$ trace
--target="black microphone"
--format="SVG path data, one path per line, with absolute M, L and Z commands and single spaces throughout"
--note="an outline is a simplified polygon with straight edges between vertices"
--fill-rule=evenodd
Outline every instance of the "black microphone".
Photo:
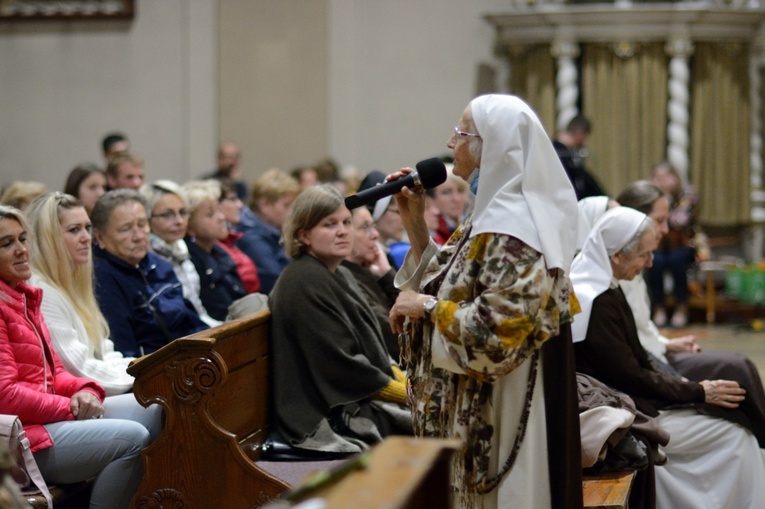
M 436 187 L 445 181 L 447 177 L 447 173 L 444 162 L 437 158 L 430 158 L 416 163 L 416 171 L 393 181 L 386 182 L 345 198 L 345 206 L 349 209 L 354 209 L 367 204 L 375 202 L 379 199 L 399 193 L 404 186 L 412 189 L 419 186 L 425 189 L 431 189 Z

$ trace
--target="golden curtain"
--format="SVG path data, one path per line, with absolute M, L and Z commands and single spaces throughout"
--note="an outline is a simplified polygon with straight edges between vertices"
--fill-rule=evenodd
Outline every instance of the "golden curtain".
M 737 43 L 697 43 L 692 63 L 691 79 L 692 99 L 691 134 L 690 181 L 700 196 L 700 221 L 705 224 L 724 226 L 748 223 L 750 215 L 750 132 L 748 51 L 745 45 Z
M 555 106 L 556 88 L 555 76 L 556 72 L 555 63 L 549 44 L 535 45 L 511 48 L 509 53 L 510 69 L 510 92 L 524 99 L 535 111 L 552 138 L 556 132 L 555 126 L 556 110 Z
M 635 44 L 582 44 L 582 113 L 591 120 L 593 128 L 587 147 L 590 154 L 586 162 L 587 167 L 598 180 L 607 193 L 614 197 L 627 185 L 636 180 L 648 178 L 653 165 L 664 158 L 666 144 L 668 60 L 662 43 Z

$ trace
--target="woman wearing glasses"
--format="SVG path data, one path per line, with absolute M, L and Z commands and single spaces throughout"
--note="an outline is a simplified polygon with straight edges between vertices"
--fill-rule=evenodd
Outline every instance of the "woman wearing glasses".
M 153 252 L 171 264 L 176 275 L 182 286 L 184 296 L 193 306 L 200 318 L 211 327 L 221 324 L 222 322 L 210 317 L 200 298 L 200 278 L 191 260 L 184 238 L 187 232 L 189 211 L 176 183 L 168 180 L 161 180 L 141 187 L 140 192 L 146 201 L 149 213 L 150 237 L 150 247 Z
M 519 97 L 489 94 L 474 99 L 462 113 L 455 133 L 449 138 L 448 147 L 454 151 L 454 174 L 470 183 L 475 197 L 474 209 L 440 250 L 430 238 L 423 216 L 424 190 L 404 188 L 396 198 L 412 247 L 395 281 L 402 291 L 390 313 L 391 328 L 407 335 L 402 338 L 402 356 L 411 388 L 409 395 L 416 435 L 461 439 L 465 445 L 454 460 L 455 507 L 514 508 L 574 508 L 582 506 L 580 440 L 570 327 L 572 315 L 578 311 L 567 272 L 574 255 L 577 220 L 576 195 L 536 114 Z M 405 168 L 388 179 L 395 179 L 413 170 Z
M 352 248 L 350 253 L 340 264 L 349 270 L 353 275 L 380 325 L 389 352 L 394 361 L 399 362 L 399 353 L 398 336 L 391 331 L 388 322 L 388 314 L 397 297 L 399 292 L 394 284 L 395 270 L 391 266 L 384 251 L 380 247 L 377 241 L 379 234 L 370 212 L 367 207 L 358 207 L 353 212 L 351 238 Z

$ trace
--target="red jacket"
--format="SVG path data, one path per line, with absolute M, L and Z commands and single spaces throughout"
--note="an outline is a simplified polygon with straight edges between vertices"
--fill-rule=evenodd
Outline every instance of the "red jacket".
M 53 443 L 43 424 L 75 419 L 70 408 L 71 395 L 83 390 L 93 393 L 103 401 L 106 392 L 95 382 L 88 379 L 76 377 L 67 372 L 52 347 L 48 330 L 43 320 L 40 308 L 43 291 L 22 282 L 13 289 L 0 279 L 0 413 L 20 416 L 33 452 L 52 447 Z

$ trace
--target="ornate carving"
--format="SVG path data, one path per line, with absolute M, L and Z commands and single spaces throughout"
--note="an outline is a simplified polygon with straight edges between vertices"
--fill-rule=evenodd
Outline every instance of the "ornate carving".
M 145 495 L 139 498 L 135 506 L 138 509 L 182 509 L 187 507 L 186 501 L 181 493 L 174 489 L 168 488 L 160 488 L 150 495 Z
M 256 500 L 254 508 L 259 508 L 268 504 L 280 498 L 280 496 L 274 497 L 265 492 L 261 490 Z
M 564 130 L 569 121 L 578 114 L 577 102 L 579 94 L 578 81 L 578 69 L 573 59 L 579 55 L 579 45 L 570 41 L 556 41 L 551 47 L 552 54 L 557 58 L 557 73 L 556 77 L 557 91 L 556 104 L 558 113 L 556 124 L 559 130 Z
M 220 358 L 215 354 L 209 358 L 205 357 L 189 358 L 177 361 L 170 361 L 165 368 L 165 375 L 172 379 L 173 391 L 177 399 L 189 404 L 194 404 L 205 394 L 225 380 L 227 373 Z
M 625 59 L 630 58 L 636 54 L 640 48 L 639 44 L 632 42 L 621 41 L 613 44 L 613 50 L 615 55 L 620 58 Z
M 669 162 L 675 167 L 685 182 L 687 182 L 689 167 L 689 88 L 690 74 L 688 59 L 693 51 L 693 42 L 686 38 L 677 38 L 668 42 L 664 50 L 672 56 L 669 66 L 668 101 L 668 142 L 667 154 Z

